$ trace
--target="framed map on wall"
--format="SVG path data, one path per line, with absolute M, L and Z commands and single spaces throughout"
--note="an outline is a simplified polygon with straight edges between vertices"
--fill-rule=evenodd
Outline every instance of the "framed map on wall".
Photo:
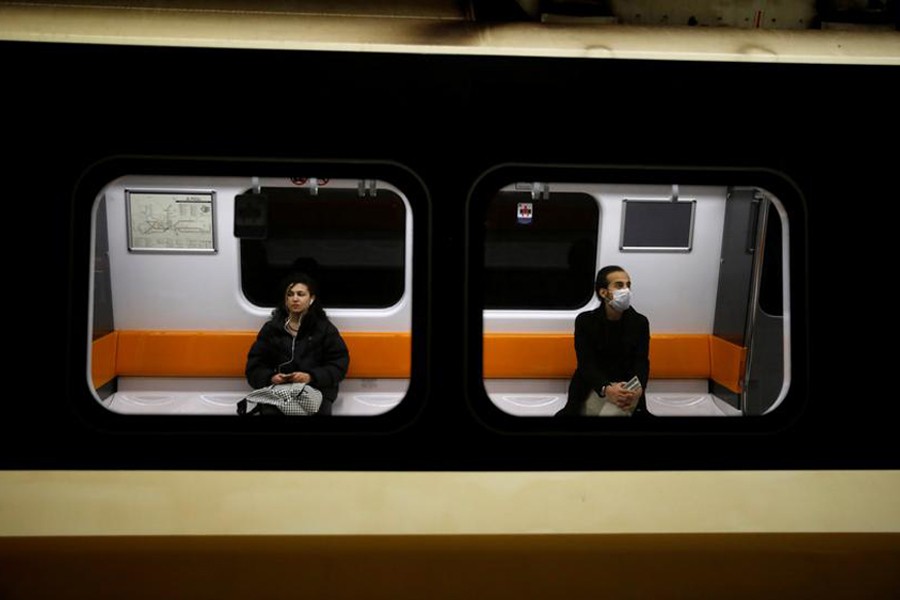
M 128 241 L 128 250 L 132 252 L 216 253 L 215 219 L 215 193 L 211 191 L 161 191 L 127 190 L 126 195 L 126 206 Z

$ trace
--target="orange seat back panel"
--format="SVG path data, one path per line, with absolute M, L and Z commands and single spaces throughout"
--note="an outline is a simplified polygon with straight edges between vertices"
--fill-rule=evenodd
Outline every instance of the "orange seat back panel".
M 119 331 L 115 374 L 123 376 L 212 377 L 243 377 L 248 353 L 256 337 L 256 332 L 248 331 L 215 332 L 210 331 Z M 365 333 L 349 332 L 342 335 L 348 347 L 351 359 L 348 377 L 363 378 L 409 378 L 411 338 L 410 333 Z
M 96 388 L 117 376 L 174 377 L 243 377 L 247 354 L 257 334 L 251 331 L 154 331 L 131 330 L 114 332 L 93 342 L 92 377 Z M 650 377 L 660 379 L 712 379 L 734 391 L 739 391 L 746 354 L 745 349 L 718 338 L 704 334 L 654 334 L 650 342 Z M 570 378 L 576 367 L 573 333 L 489 333 L 484 336 L 484 374 L 485 378 L 565 379 Z M 348 378 L 409 378 L 411 358 L 411 334 L 396 332 L 348 332 L 342 334 L 351 356 Z
M 740 393 L 742 389 L 742 383 L 745 372 L 746 348 L 732 343 L 715 336 L 710 336 L 711 367 L 712 367 L 711 379 L 736 393 Z
M 118 332 L 114 331 L 93 341 L 92 346 L 91 377 L 95 389 L 98 389 L 116 377 L 116 364 Z
M 574 347 L 574 335 L 570 333 L 536 333 L 530 334 L 508 333 L 489 333 L 484 336 L 484 378 L 520 378 L 524 379 L 569 378 L 575 370 L 577 362 Z M 660 334 L 650 336 L 650 378 L 685 378 L 708 379 L 711 371 L 710 360 L 709 336 L 705 334 Z

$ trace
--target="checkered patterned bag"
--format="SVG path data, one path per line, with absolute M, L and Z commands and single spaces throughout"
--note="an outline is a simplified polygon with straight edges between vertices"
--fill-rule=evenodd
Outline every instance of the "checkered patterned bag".
M 253 391 L 238 403 L 237 411 L 239 415 L 254 415 L 272 411 L 265 411 L 264 406 L 273 407 L 285 415 L 292 416 L 304 416 L 317 414 L 322 402 L 322 393 L 312 386 L 302 383 L 292 383 L 288 384 L 275 384 Z

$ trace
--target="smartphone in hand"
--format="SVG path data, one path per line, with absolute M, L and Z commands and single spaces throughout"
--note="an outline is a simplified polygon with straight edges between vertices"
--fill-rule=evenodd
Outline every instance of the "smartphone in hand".
M 642 387 L 641 383 L 637 376 L 633 376 L 629 381 L 625 383 L 624 388 L 629 391 L 633 391 Z
M 283 363 L 278 366 L 278 373 L 282 375 L 289 375 L 294 372 L 293 365 L 289 362 L 287 363 Z

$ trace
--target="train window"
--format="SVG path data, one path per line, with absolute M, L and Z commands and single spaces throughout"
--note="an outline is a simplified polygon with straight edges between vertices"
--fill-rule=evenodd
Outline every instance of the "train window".
M 696 202 L 691 200 L 678 199 L 668 200 L 635 200 L 623 199 L 620 249 L 624 251 L 690 251 Z
M 672 184 L 549 182 L 528 193 L 509 183 L 496 192 L 483 191 L 480 197 L 484 214 L 482 366 L 484 389 L 490 402 L 505 414 L 517 416 L 561 416 L 644 414 L 659 417 L 766 415 L 783 402 L 790 384 L 790 349 L 787 214 L 780 200 L 764 189 L 721 185 L 680 185 L 681 198 L 671 199 Z M 636 376 L 642 383 L 637 405 L 623 410 L 598 395 L 594 383 L 613 384 Z M 616 347 L 630 349 L 601 359 L 610 365 L 582 370 L 577 359 L 597 355 L 610 338 Z M 606 328 L 615 285 L 630 289 L 630 304 L 618 304 L 621 326 Z M 610 264 L 621 268 L 603 289 L 607 303 L 602 305 L 594 286 L 599 269 Z M 649 337 L 645 337 L 637 314 L 649 321 Z M 540 217 L 545 217 L 541 228 L 533 227 Z M 576 353 L 576 336 L 583 340 Z
M 112 413 L 135 415 L 238 415 L 237 403 L 253 390 L 288 381 L 282 374 L 299 373 L 299 380 L 322 393 L 303 400 L 300 412 L 326 412 L 338 416 L 373 416 L 387 413 L 401 404 L 410 383 L 412 356 L 412 204 L 404 189 L 378 179 L 207 176 L 125 175 L 106 184 L 97 195 L 92 214 L 92 268 L 90 288 L 88 378 L 96 399 Z M 311 293 L 291 305 L 281 283 L 298 272 L 303 274 L 302 285 L 289 287 Z M 251 369 L 248 355 L 258 350 L 258 369 Z M 257 349 L 258 334 L 272 343 Z M 275 308 L 285 309 L 277 326 Z M 335 325 L 336 335 L 319 314 Z M 307 337 L 290 332 L 300 327 Z
M 597 202 L 591 195 L 579 192 L 556 191 L 542 195 L 513 189 L 499 191 L 489 202 L 485 224 L 484 304 L 487 309 L 519 309 L 564 310 L 584 306 L 591 298 L 598 236 L 599 210 Z
M 380 189 L 374 196 L 355 187 L 338 187 L 322 180 L 320 186 L 264 187 L 258 191 L 268 205 L 267 235 L 262 239 L 244 238 L 240 239 L 241 281 L 244 294 L 251 303 L 261 306 L 272 306 L 273 281 L 277 281 L 287 273 L 298 269 L 314 275 L 328 294 L 328 305 L 335 308 L 386 308 L 398 303 L 404 292 L 405 229 L 406 211 L 402 197 L 389 189 Z

